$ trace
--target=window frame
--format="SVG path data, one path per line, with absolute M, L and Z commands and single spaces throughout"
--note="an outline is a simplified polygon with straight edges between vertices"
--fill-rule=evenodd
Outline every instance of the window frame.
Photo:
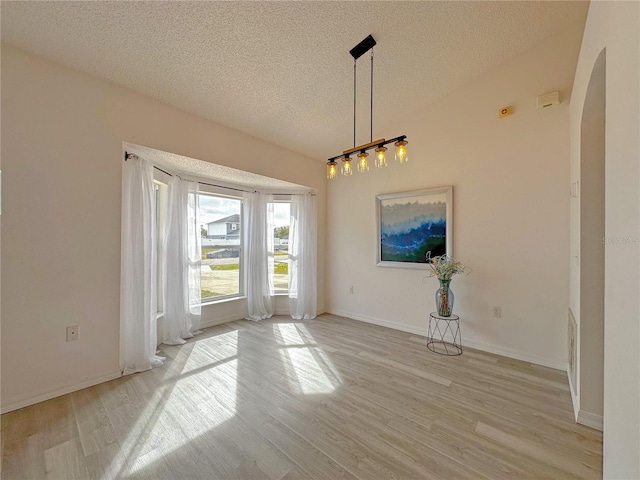
M 238 293 L 231 294 L 212 297 L 201 297 L 201 301 L 200 305 L 202 306 L 225 302 L 232 300 L 241 299 L 246 297 L 246 280 L 244 254 L 245 250 L 244 245 L 244 235 L 241 228 L 238 241 L 238 245 L 225 245 L 231 246 L 235 249 L 239 249 L 239 255 L 238 259 L 239 265 L 239 276 Z M 222 193 L 216 188 L 214 188 L 201 184 L 197 195 L 202 196 L 216 197 L 240 201 L 239 225 L 242 225 L 244 216 L 244 198 L 241 196 Z M 219 247 L 224 247 L 224 245 L 219 245 Z M 201 246 L 201 255 L 202 253 L 202 244 Z
M 275 204 L 278 203 L 288 203 L 291 209 L 292 199 L 290 194 L 272 194 L 273 199 L 269 203 Z M 289 279 L 287 279 L 287 289 L 280 289 L 276 290 L 274 283 L 273 278 L 271 280 L 271 284 L 274 285 L 272 295 L 275 296 L 289 296 Z M 274 245 L 274 251 L 269 253 L 273 255 L 274 259 L 274 269 L 275 269 L 275 243 Z M 288 270 L 290 267 L 290 255 L 288 252 L 287 258 L 288 266 Z M 274 273 L 269 272 L 270 275 L 275 275 L 275 270 L 274 271 Z M 288 243 L 287 253 L 289 250 L 290 244 Z M 291 222 L 289 217 L 289 228 Z
M 164 254 L 164 236 L 166 225 L 168 194 L 168 187 L 170 176 L 154 168 L 154 180 L 156 211 L 157 257 L 157 314 L 161 316 L 164 312 L 164 296 L 162 279 L 164 270 L 162 261 Z M 235 294 L 201 298 L 200 302 L 201 306 L 225 302 L 246 298 L 246 291 L 244 251 L 244 236 L 240 228 L 239 245 L 232 247 L 240 249 L 239 258 L 239 292 Z M 243 196 L 225 193 L 223 187 L 217 188 L 200 183 L 198 195 L 204 195 L 231 199 L 240 201 L 240 226 L 243 222 L 244 208 L 244 200 Z

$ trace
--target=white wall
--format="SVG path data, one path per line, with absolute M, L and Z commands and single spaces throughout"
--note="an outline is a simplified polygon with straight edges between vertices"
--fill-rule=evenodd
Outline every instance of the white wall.
M 580 177 L 581 141 L 580 137 L 582 113 L 592 70 L 599 54 L 606 48 L 605 214 L 605 235 L 609 241 L 605 245 L 604 410 L 604 478 L 640 478 L 640 277 L 640 164 L 640 2 L 607 2 L 591 1 L 575 77 L 570 113 L 571 135 L 571 180 L 575 183 Z M 572 202 L 572 254 L 579 257 L 579 225 L 576 220 L 579 213 L 579 202 Z M 571 305 L 574 309 L 580 300 L 580 280 L 579 271 L 574 260 L 571 272 Z
M 579 24 L 480 77 L 389 132 L 374 132 L 374 138 L 407 134 L 410 160 L 406 165 L 392 164 L 383 171 L 373 168 L 369 173 L 337 178 L 329 183 L 328 204 L 327 311 L 426 335 L 428 313 L 433 310 L 437 279 L 423 280 L 427 271 L 376 267 L 374 263 L 376 238 L 375 195 L 449 185 L 454 187 L 454 256 L 474 269 L 468 277 L 456 276 L 451 284 L 456 296 L 454 312 L 461 316 L 463 344 L 559 368 L 567 365 L 567 326 L 569 215 L 569 114 L 568 105 L 583 25 Z M 535 110 L 536 95 L 560 90 L 561 105 L 543 110 Z M 503 119 L 496 117 L 499 107 L 513 105 L 514 115 Z M 492 306 L 502 306 L 502 318 L 492 318 Z M 355 294 L 348 294 L 352 284 Z
M 2 299 L 2 407 L 5 411 L 118 376 L 121 182 L 123 141 L 257 173 L 317 189 L 318 199 L 319 259 L 324 257 L 326 179 L 322 163 L 205 120 L 117 86 L 3 45 L 2 50 L 2 156 L 3 160 Z M 203 324 L 209 325 L 246 316 L 246 301 L 234 301 L 203 309 Z M 324 263 L 318 261 L 319 308 L 324 308 Z M 79 342 L 65 343 L 65 326 L 79 324 Z

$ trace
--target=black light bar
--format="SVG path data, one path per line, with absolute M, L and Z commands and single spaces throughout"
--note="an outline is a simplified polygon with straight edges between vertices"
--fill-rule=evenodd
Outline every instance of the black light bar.
M 399 141 L 402 141 L 406 139 L 406 135 L 402 135 L 389 140 L 384 140 L 383 142 L 371 144 L 364 144 L 359 147 L 355 147 L 351 149 L 351 153 L 358 151 L 365 151 Z M 333 162 L 338 159 L 348 156 L 350 154 L 342 154 L 329 158 L 327 163 Z

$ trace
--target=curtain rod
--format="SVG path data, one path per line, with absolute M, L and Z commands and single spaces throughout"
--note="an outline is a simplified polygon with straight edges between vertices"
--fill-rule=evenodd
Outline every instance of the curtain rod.
M 232 190 L 241 192 L 256 193 L 261 193 L 256 190 L 248 190 L 231 187 L 198 181 L 195 182 L 203 185 Z M 138 155 L 125 151 L 124 160 L 126 161 L 130 158 L 134 158 L 138 159 L 139 157 Z M 153 168 L 154 168 L 168 175 L 173 177 L 174 175 L 152 164 Z M 275 194 L 296 195 L 290 193 L 270 193 Z M 316 196 L 316 194 L 310 192 L 311 196 Z
M 236 191 L 253 193 L 258 192 L 255 190 L 247 190 L 230 187 L 219 185 L 198 181 L 196 183 L 209 186 L 227 189 Z M 130 153 L 125 151 L 124 158 L 126 162 L 129 158 L 134 158 L 139 159 L 138 155 Z M 173 177 L 174 175 L 160 168 L 155 165 L 151 165 L 156 169 L 168 175 Z

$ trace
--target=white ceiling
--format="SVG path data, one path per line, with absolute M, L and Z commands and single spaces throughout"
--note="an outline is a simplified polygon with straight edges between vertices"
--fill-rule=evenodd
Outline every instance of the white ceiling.
M 488 70 L 521 53 L 575 21 L 585 22 L 587 2 L 427 2 L 247 2 L 45 1 L 21 2 L 1 1 L 2 41 L 127 87 L 193 113 L 320 160 L 336 155 L 353 144 L 353 60 L 348 51 L 370 33 L 375 37 L 374 138 L 400 136 L 404 117 L 423 110 L 431 103 Z M 358 145 L 369 140 L 369 58 L 364 55 L 358 63 Z

